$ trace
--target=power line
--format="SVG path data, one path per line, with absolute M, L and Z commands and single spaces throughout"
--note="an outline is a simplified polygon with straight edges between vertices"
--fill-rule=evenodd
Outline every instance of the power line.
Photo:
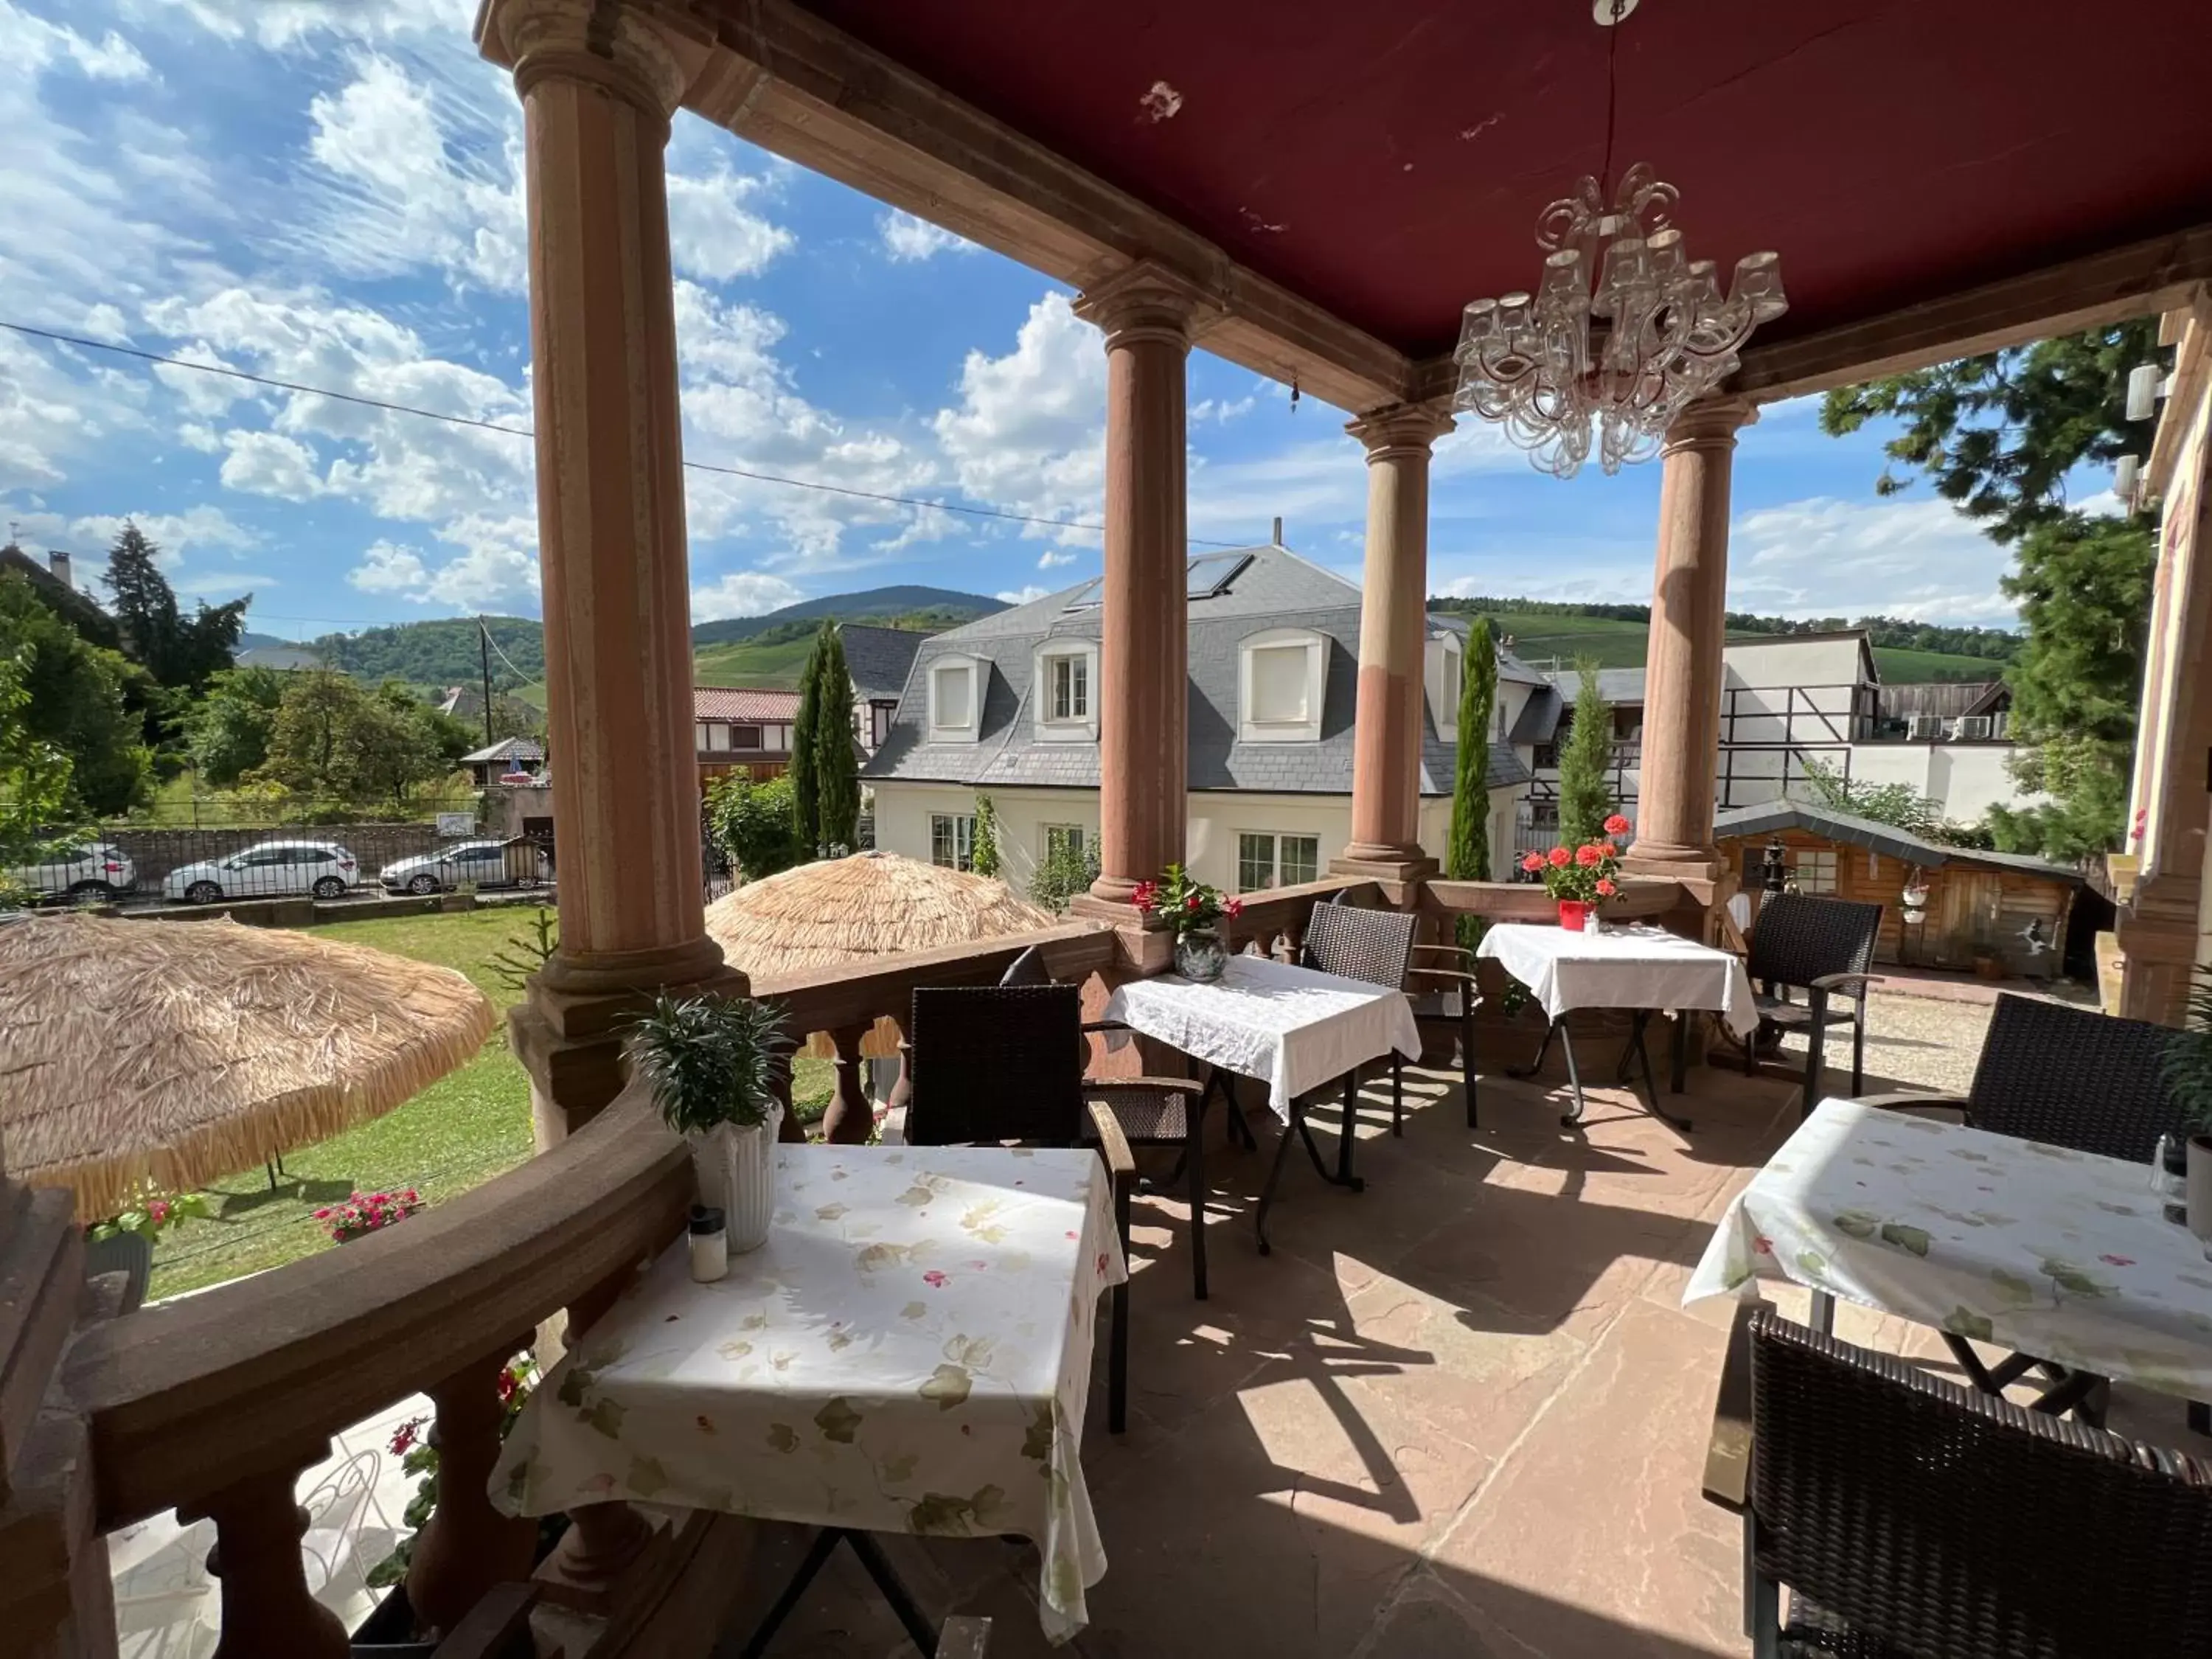
M 55 343 L 130 356 L 151 363 L 218 375 L 268 387 L 519 437 L 534 438 L 533 430 L 280 380 L 227 367 L 179 359 L 137 349 L 0 319 L 0 328 Z M 910 497 L 688 459 L 681 464 L 690 470 L 874 501 L 1061 529 L 1103 532 L 1103 525 L 1058 520 L 998 509 Z M 1246 544 L 1186 537 L 1188 545 L 1238 549 Z

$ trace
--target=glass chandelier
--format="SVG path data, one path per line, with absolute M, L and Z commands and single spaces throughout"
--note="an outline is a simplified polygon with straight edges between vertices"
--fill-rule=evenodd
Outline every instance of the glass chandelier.
M 1597 177 L 1582 177 L 1573 195 L 1548 205 L 1537 221 L 1536 242 L 1547 253 L 1537 290 L 1475 301 L 1466 307 L 1455 360 L 1459 372 L 1453 408 L 1499 423 L 1540 470 L 1565 479 L 1577 474 L 1595 447 L 1605 473 L 1656 455 L 1668 428 L 1690 401 L 1717 386 L 1739 367 L 1738 352 L 1755 326 L 1787 310 L 1775 252 L 1754 252 L 1738 261 L 1728 295 L 1722 295 L 1712 261 L 1690 259 L 1672 217 L 1680 193 L 1640 162 L 1627 172 L 1609 203 Z M 1617 22 L 1630 9 L 1618 0 L 1597 0 L 1600 22 Z M 1610 50 L 1606 172 L 1610 174 L 1613 121 Z

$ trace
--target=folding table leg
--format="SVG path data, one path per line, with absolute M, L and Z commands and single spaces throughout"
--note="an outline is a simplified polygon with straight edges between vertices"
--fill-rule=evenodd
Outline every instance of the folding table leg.
M 1355 1192 L 1364 1191 L 1364 1180 L 1352 1173 L 1354 1147 L 1357 1140 L 1358 1072 L 1356 1067 L 1346 1078 L 1340 1129 L 1336 1182 Z
M 876 1539 L 868 1532 L 848 1528 L 842 1532 L 921 1653 L 933 1654 L 938 1650 L 939 1633 L 922 1613 Z
M 826 1527 L 817 1532 L 797 1571 L 740 1651 L 741 1659 L 761 1659 L 779 1629 L 796 1607 L 844 1534 L 843 1529 Z M 934 1650 L 934 1638 L 925 1651 Z
M 1689 1120 L 1672 1114 L 1660 1104 L 1658 1085 L 1644 1041 L 1651 1011 L 1638 1010 L 1633 1018 L 1630 1042 L 1630 1053 L 1640 1068 L 1644 1082 L 1643 1102 L 1649 1114 L 1681 1133 L 1687 1134 L 1692 1127 Z
M 1271 1246 L 1267 1233 L 1267 1224 L 1282 1172 L 1283 1166 L 1293 1140 L 1305 1135 L 1303 1109 L 1295 1098 L 1291 1103 L 1291 1122 L 1285 1126 L 1273 1158 L 1255 1211 L 1255 1226 L 1259 1252 L 1264 1256 L 1271 1254 Z M 1315 1152 L 1309 1139 L 1308 1151 Z
M 1190 1213 L 1188 1226 L 1195 1300 L 1208 1299 L 1206 1234 L 1207 1188 L 1204 1170 L 1204 1094 L 1189 1123 L 1185 1154 L 1188 1179 L 1188 1200 Z M 1228 1106 L 1231 1121 L 1237 1121 L 1233 1099 Z M 1210 1091 L 1213 1081 L 1210 1076 L 1207 1087 Z
M 1687 1052 L 1688 1010 L 1678 1010 L 1674 1012 L 1670 1047 L 1670 1092 L 1678 1095 L 1685 1092 Z
M 1585 1103 L 1571 1033 L 1565 1031 L 1564 1017 L 1554 1021 L 1546 1037 L 1547 1047 L 1553 1030 L 1559 1034 L 1571 1088 L 1571 1109 L 1561 1116 L 1561 1122 L 1565 1127 L 1577 1127 L 1581 1126 Z M 1537 1061 L 1540 1065 L 1541 1049 Z

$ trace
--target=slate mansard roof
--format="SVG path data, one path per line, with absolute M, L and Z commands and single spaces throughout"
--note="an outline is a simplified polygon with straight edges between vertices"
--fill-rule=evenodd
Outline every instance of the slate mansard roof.
M 1193 561 L 1188 610 L 1188 787 L 1194 790 L 1349 795 L 1351 790 L 1361 595 L 1358 587 L 1278 546 L 1260 546 Z M 1100 765 L 1095 743 L 1036 742 L 1030 696 L 1036 648 L 1048 640 L 1098 642 L 1103 621 L 1094 580 L 927 638 L 918 651 L 889 736 L 862 773 L 866 780 L 942 782 L 973 787 L 1097 787 Z M 1279 628 L 1309 629 L 1330 639 L 1319 742 L 1245 743 L 1238 738 L 1239 644 L 1253 634 Z M 987 667 L 978 743 L 928 742 L 927 675 L 933 662 L 958 654 L 979 659 Z M 1455 747 L 1439 737 L 1425 707 L 1422 794 L 1449 795 L 1455 763 Z M 1492 789 L 1526 781 L 1529 774 L 1508 745 L 1491 744 L 1486 783 Z M 1453 618 L 1432 617 L 1431 631 L 1464 633 Z

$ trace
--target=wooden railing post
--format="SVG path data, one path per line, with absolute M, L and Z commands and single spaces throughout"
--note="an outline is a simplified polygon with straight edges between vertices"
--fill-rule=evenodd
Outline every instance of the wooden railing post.
M 623 1573 L 644 1552 L 653 1530 L 629 1502 L 611 1501 L 580 1506 L 568 1511 L 571 1525 L 551 1555 L 537 1568 L 535 1578 L 547 1600 L 584 1613 L 603 1613 L 611 1605 Z M 633 1268 L 626 1268 L 569 1304 L 568 1346 L 572 1351 L 586 1340 L 592 1326 L 615 1304 L 633 1277 Z
M 349 1636 L 337 1614 L 317 1601 L 308 1589 L 300 1542 L 310 1519 L 295 1496 L 299 1472 L 328 1455 L 328 1444 L 286 1468 L 247 1475 L 192 1508 L 179 1510 L 179 1520 L 214 1519 L 218 1539 L 208 1567 L 221 1581 L 222 1632 L 214 1659 L 264 1659 L 280 1654 L 287 1659 L 349 1659 Z
M 873 1112 L 861 1080 L 860 1044 L 872 1026 L 866 1024 L 837 1028 L 830 1033 L 836 1049 L 836 1089 L 823 1121 L 823 1139 L 832 1144 L 865 1145 L 869 1140 L 873 1127 Z
M 499 1387 L 509 1355 L 523 1344 L 516 1342 L 469 1364 L 428 1390 L 437 1410 L 432 1434 L 438 1453 L 437 1504 L 412 1551 L 406 1583 L 408 1599 L 422 1629 L 450 1632 L 494 1584 L 529 1576 L 538 1526 L 533 1518 L 502 1516 L 489 1502 L 486 1486 L 499 1455 L 504 1407 Z
M 771 1086 L 782 1109 L 777 1137 L 780 1143 L 805 1144 L 807 1139 L 806 1129 L 797 1118 L 793 1097 L 794 1054 L 787 1052 L 779 1056 L 773 1064 Z

